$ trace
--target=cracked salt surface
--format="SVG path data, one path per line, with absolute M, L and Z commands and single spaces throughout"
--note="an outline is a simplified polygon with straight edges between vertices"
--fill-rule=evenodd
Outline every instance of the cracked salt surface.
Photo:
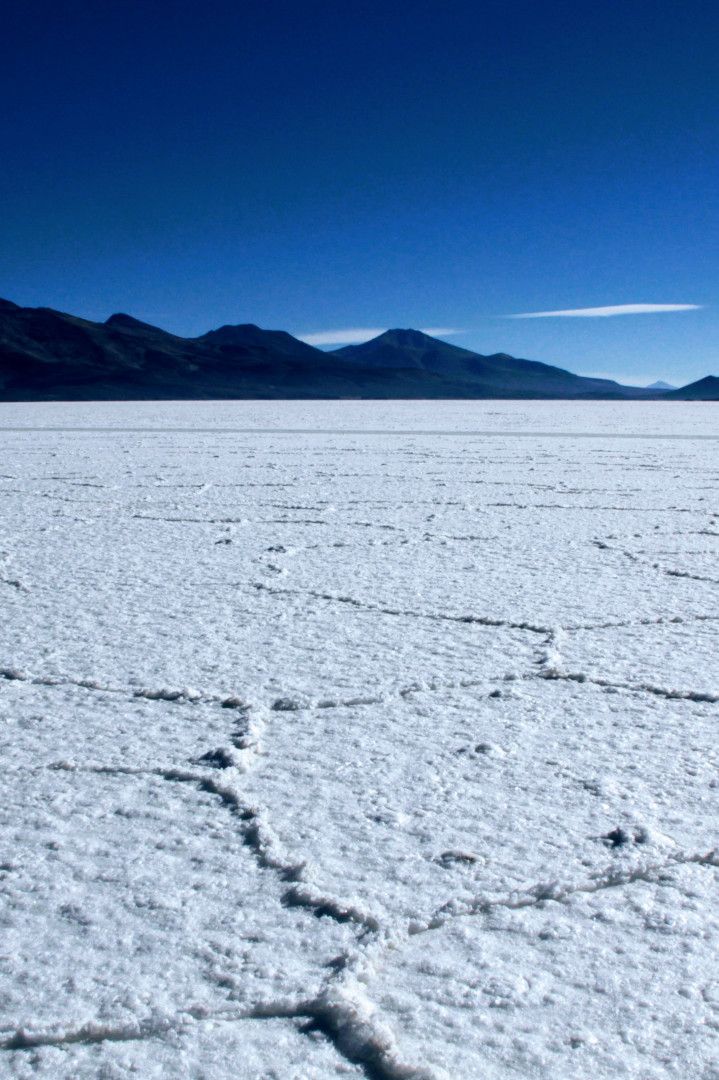
M 0 882 L 0 1075 L 59 1077 L 434 1078 L 719 1077 L 717 854 L 717 464 L 712 436 L 715 412 L 704 405 L 585 403 L 262 403 L 2 405 L 0 500 L 0 731 L 3 735 Z

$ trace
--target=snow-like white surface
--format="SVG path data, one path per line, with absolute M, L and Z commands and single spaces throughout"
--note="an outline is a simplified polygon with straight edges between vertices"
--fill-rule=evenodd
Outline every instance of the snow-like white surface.
M 716 408 L 702 403 L 246 403 L 0 405 L 0 727 L 3 737 L 0 878 L 0 1076 L 103 1078 L 469 1078 L 719 1078 L 718 721 L 719 527 Z
M 130 428 L 179 429 L 286 430 L 390 431 L 470 432 L 556 435 L 566 433 L 583 436 L 599 433 L 621 438 L 652 437 L 717 437 L 716 408 L 712 403 L 644 402 L 462 401 L 376 401 L 346 400 L 338 401 L 217 401 L 65 403 L 1 403 L 0 408 L 1 426 L 23 428 Z

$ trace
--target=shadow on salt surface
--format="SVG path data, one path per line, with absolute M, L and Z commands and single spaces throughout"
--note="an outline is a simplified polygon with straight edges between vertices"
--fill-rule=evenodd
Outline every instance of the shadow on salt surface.
M 565 874 L 586 876 L 590 868 L 633 865 L 675 851 L 715 845 L 714 707 L 602 690 L 589 684 L 536 680 L 496 684 L 497 697 L 478 690 L 427 692 L 381 705 L 279 714 L 264 731 L 265 756 L 246 780 L 248 796 L 263 800 L 274 829 L 285 844 L 303 852 L 315 867 L 317 888 L 387 913 L 398 921 L 426 918 L 453 895 L 506 892 Z M 619 826 L 642 839 L 614 848 L 604 837 Z
M 591 894 L 575 894 L 562 903 L 547 901 L 517 910 L 498 907 L 486 914 L 457 919 L 438 930 L 412 937 L 406 949 L 386 955 L 386 961 L 367 990 L 398 1033 L 399 1050 L 405 1057 L 445 1069 L 449 1076 L 504 1080 L 513 1077 L 594 1077 L 610 1080 L 623 1076 L 654 1080 L 692 1076 L 706 1080 L 717 1076 L 716 1033 L 719 1023 L 719 923 L 715 908 L 716 872 L 711 868 L 688 866 L 670 869 L 657 884 L 641 881 Z

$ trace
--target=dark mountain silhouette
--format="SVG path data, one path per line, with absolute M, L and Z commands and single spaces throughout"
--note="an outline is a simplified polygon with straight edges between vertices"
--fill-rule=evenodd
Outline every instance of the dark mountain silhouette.
M 571 397 L 647 397 L 647 392 L 642 389 L 624 386 L 612 381 L 578 376 L 560 368 L 499 353 L 485 356 L 433 338 L 418 330 L 390 330 L 367 342 L 338 349 L 333 355 L 368 368 L 391 369 L 409 369 L 435 376 L 451 377 L 454 383 L 474 391 L 460 396 L 493 397 L 536 397 L 540 398 Z
M 710 375 L 688 385 L 662 395 L 662 397 L 677 400 L 719 401 L 719 377 Z
M 485 357 L 412 330 L 392 330 L 367 343 L 327 353 L 301 342 L 284 331 L 267 331 L 251 324 L 222 327 L 195 338 L 183 338 L 119 312 L 101 324 L 47 308 L 25 308 L 0 299 L 0 401 L 71 400 L 353 398 L 650 398 L 682 395 L 682 390 L 659 394 L 605 380 L 585 378 L 552 366 L 499 354 Z M 695 385 L 706 395 L 719 381 L 711 378 Z
M 123 314 L 112 315 L 105 323 L 96 323 L 50 309 L 28 309 L 6 302 L 0 302 L 0 400 L 60 400 L 342 397 L 363 395 L 363 373 L 281 332 L 263 331 L 256 327 L 223 328 L 195 340 L 179 337 Z M 368 397 L 401 397 L 401 380 L 379 373 L 370 373 L 367 381 Z M 418 386 L 410 396 L 422 396 Z
M 238 325 L 226 325 L 193 339 L 199 345 L 206 345 L 228 349 L 237 348 L 253 348 L 263 350 L 271 350 L 274 355 L 283 355 L 287 357 L 302 358 L 309 360 L 316 359 L 319 350 L 295 338 L 285 331 L 274 331 L 264 330 L 253 324 L 242 324 Z

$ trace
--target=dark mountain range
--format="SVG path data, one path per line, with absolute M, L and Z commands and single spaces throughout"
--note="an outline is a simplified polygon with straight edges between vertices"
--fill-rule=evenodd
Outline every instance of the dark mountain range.
M 225 327 L 196 340 L 178 337 L 123 314 L 112 315 L 105 323 L 96 323 L 49 309 L 27 309 L 4 301 L 0 303 L 0 400 L 61 400 L 345 397 L 362 395 L 362 372 L 281 332 L 264 331 L 254 326 Z M 371 373 L 367 381 L 368 397 L 402 397 L 402 380 L 380 373 Z M 412 396 L 421 396 L 417 387 Z
M 499 353 L 485 356 L 433 338 L 419 331 L 407 329 L 388 331 L 370 341 L 336 350 L 333 355 L 364 367 L 383 370 L 406 369 L 422 372 L 429 376 L 448 378 L 456 385 L 472 391 L 457 396 L 496 398 L 501 397 L 571 398 L 598 397 L 647 397 L 647 392 L 642 389 L 624 386 L 612 381 L 578 376 L 560 368 Z
M 46 308 L 25 308 L 0 299 L 0 401 L 71 400 L 353 398 L 644 398 L 681 396 L 682 391 L 664 393 L 623 386 L 613 381 L 581 377 L 548 365 L 500 354 L 483 356 L 411 330 L 390 330 L 372 341 L 328 353 L 301 342 L 284 331 L 267 331 L 253 325 L 225 326 L 195 338 L 182 338 L 124 314 L 115 314 L 102 324 Z M 710 378 L 694 385 L 707 395 L 719 380 Z
M 688 385 L 662 395 L 662 399 L 709 401 L 719 401 L 719 377 L 709 375 Z

